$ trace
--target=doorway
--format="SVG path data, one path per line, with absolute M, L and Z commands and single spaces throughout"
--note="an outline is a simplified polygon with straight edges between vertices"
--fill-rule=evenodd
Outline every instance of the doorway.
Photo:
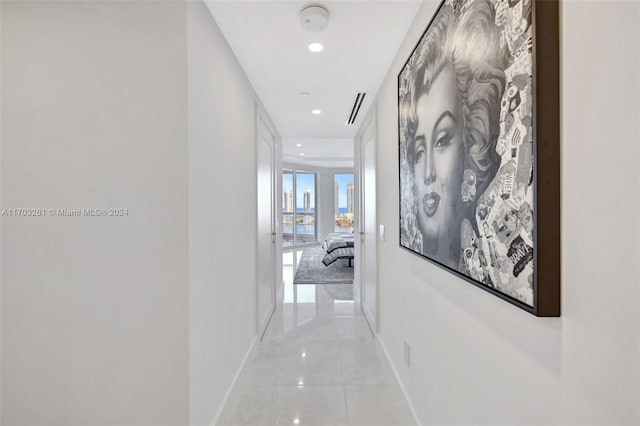
M 376 217 L 376 128 L 377 110 L 375 103 L 372 109 L 364 120 L 362 126 L 356 136 L 355 143 L 355 164 L 358 181 L 357 189 L 358 207 L 357 221 L 358 237 L 356 241 L 356 258 L 360 260 L 357 263 L 354 296 L 361 305 L 365 317 L 373 332 L 377 333 L 377 240 Z
M 262 336 L 268 325 L 276 306 L 276 284 L 281 273 L 277 264 L 282 255 L 278 235 L 277 189 L 279 185 L 278 178 L 278 135 L 261 107 L 256 105 L 256 158 L 257 180 L 257 314 L 257 327 L 258 335 Z

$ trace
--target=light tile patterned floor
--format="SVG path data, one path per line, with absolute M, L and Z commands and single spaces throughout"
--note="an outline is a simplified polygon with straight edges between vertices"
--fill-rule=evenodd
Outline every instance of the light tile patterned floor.
M 284 294 L 280 295 L 277 310 L 261 342 L 257 343 L 231 395 L 218 424 L 222 426 L 261 425 L 267 426 L 284 425 L 317 425 L 330 426 L 351 425 L 374 426 L 398 426 L 415 424 L 404 398 L 382 351 L 377 343 L 358 307 L 353 302 L 352 285 L 292 285 L 293 277 L 301 251 L 293 251 L 284 254 Z

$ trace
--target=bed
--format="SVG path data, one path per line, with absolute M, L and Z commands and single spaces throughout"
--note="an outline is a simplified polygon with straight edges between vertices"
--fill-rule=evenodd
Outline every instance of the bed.
M 351 262 L 354 257 L 354 233 L 329 233 L 321 246 L 326 251 L 322 261 L 325 266 L 328 266 L 339 259 L 348 259 L 349 263 L 349 266 L 353 266 Z

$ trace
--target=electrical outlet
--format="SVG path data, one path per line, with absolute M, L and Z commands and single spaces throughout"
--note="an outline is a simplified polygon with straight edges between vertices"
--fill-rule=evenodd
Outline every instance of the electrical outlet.
M 407 341 L 405 339 L 404 344 L 404 359 L 407 366 L 410 366 L 411 354 L 411 347 Z

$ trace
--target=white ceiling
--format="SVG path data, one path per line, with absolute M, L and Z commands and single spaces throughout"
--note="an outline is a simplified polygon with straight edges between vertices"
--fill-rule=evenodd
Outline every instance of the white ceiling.
M 300 25 L 299 12 L 309 1 L 290 0 L 286 1 L 208 0 L 207 5 L 284 140 L 285 161 L 334 167 L 344 167 L 347 160 L 353 165 L 353 144 L 344 142 L 353 138 L 393 60 L 402 41 L 420 5 L 420 0 L 354 1 L 320 1 L 330 12 L 329 25 L 322 33 L 305 32 Z M 351 126 L 345 125 L 357 92 L 366 92 L 367 96 L 355 124 Z M 308 52 L 307 45 L 313 41 L 323 42 L 324 50 L 319 53 Z M 303 159 L 294 143 L 301 143 L 308 148 Z M 315 107 L 324 111 L 319 115 L 310 114 Z M 301 96 L 300 92 L 309 92 L 311 96 Z
M 331 139 L 292 138 L 284 140 L 283 153 L 283 162 L 288 163 L 320 167 L 333 168 L 348 168 L 353 167 L 353 139 Z

